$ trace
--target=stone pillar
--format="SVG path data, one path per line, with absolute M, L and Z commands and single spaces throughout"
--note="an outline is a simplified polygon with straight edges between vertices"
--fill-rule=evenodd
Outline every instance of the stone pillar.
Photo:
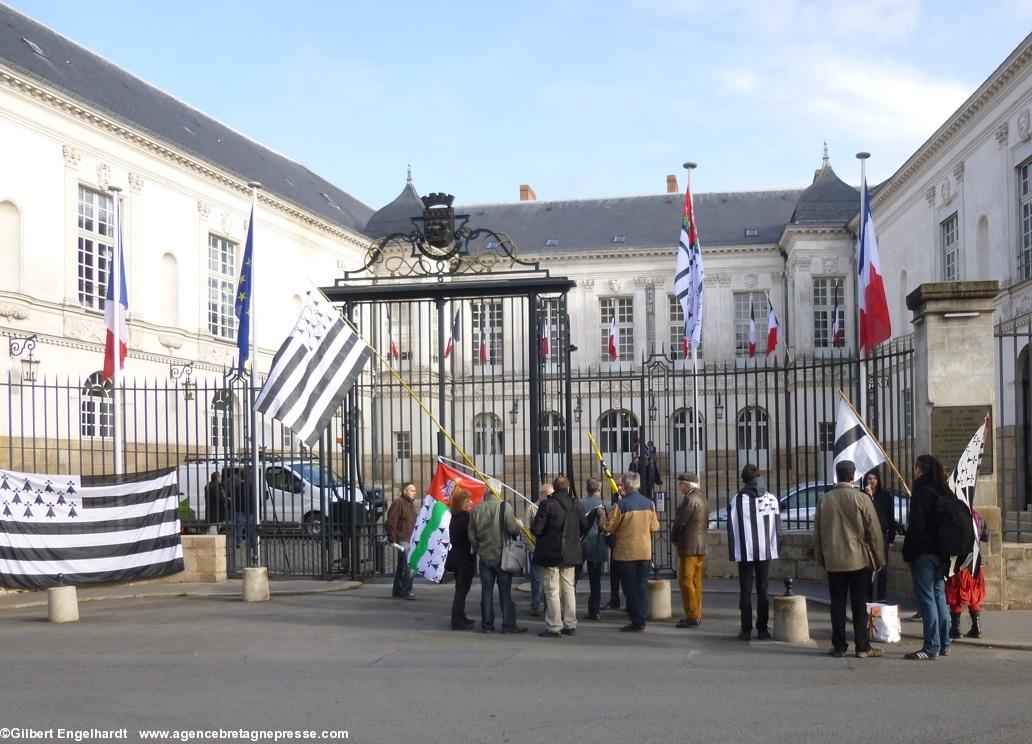
M 647 614 L 648 620 L 666 620 L 672 618 L 671 591 L 669 581 L 665 580 L 650 580 L 647 584 L 649 603 Z
M 916 454 L 929 453 L 939 458 L 948 474 L 957 463 L 936 450 L 936 439 L 932 421 L 935 410 L 967 406 L 994 410 L 998 379 L 995 361 L 993 316 L 995 298 L 999 290 L 998 281 L 925 282 L 907 296 L 907 307 L 913 312 L 914 342 L 914 381 L 913 396 Z M 976 487 L 976 506 L 997 506 L 996 463 L 992 462 L 992 474 L 979 476 Z
M 77 597 L 77 590 L 75 586 L 61 586 L 48 589 L 48 618 L 50 622 L 59 623 L 74 622 L 79 620 Z

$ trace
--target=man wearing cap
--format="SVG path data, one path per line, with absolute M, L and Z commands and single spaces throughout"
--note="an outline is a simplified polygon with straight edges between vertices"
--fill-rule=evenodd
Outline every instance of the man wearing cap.
M 872 647 L 868 638 L 866 605 L 867 587 L 871 571 L 884 568 L 884 548 L 879 519 L 872 501 L 867 495 L 853 487 L 855 468 L 853 461 L 843 460 L 835 464 L 837 485 L 822 496 L 817 504 L 814 526 L 815 557 L 818 566 L 827 570 L 832 630 L 832 649 L 828 652 L 835 657 L 844 657 L 848 647 L 845 628 L 847 592 L 850 596 L 853 620 L 855 653 L 858 658 L 879 657 L 883 652 Z
M 688 471 L 678 477 L 678 483 L 682 496 L 682 500 L 676 511 L 674 522 L 671 529 L 671 540 L 677 547 L 679 559 L 678 578 L 685 617 L 676 624 L 678 628 L 697 628 L 701 620 L 703 569 L 707 546 L 708 513 L 706 498 L 699 485 L 697 475 Z

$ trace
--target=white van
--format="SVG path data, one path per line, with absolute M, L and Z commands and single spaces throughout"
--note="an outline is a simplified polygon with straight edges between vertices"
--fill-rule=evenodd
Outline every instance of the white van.
M 302 525 L 312 534 L 318 533 L 325 523 L 327 513 L 332 516 L 335 523 L 343 522 L 351 509 L 344 481 L 335 473 L 320 468 L 318 461 L 266 461 L 261 464 L 260 477 L 264 486 L 261 511 L 262 521 Z M 250 465 L 240 461 L 230 466 L 217 460 L 189 461 L 178 468 L 178 477 L 181 499 L 188 506 L 187 519 L 208 523 L 207 506 L 203 492 L 213 473 L 222 471 L 224 475 L 223 488 L 228 501 L 234 498 L 233 477 L 242 468 L 250 475 Z M 369 491 L 370 498 L 357 486 L 353 491 L 359 522 L 373 523 L 383 511 L 382 494 L 377 490 Z

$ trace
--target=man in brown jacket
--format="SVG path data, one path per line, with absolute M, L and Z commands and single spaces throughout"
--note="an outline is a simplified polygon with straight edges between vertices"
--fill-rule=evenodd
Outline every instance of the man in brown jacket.
M 601 505 L 596 511 L 600 528 L 614 536 L 613 563 L 620 575 L 623 588 L 627 601 L 627 609 L 630 623 L 619 629 L 624 632 L 644 632 L 648 604 L 647 583 L 652 557 L 652 533 L 660 530 L 654 503 L 639 492 L 640 480 L 639 474 L 631 472 L 622 475 L 619 484 L 622 497 L 607 519 Z
M 829 588 L 833 646 L 829 653 L 836 657 L 843 657 L 848 649 L 845 626 L 847 591 L 850 599 L 853 619 L 855 655 L 859 658 L 882 656 L 882 651 L 871 647 L 867 630 L 866 590 L 871 570 L 881 570 L 884 565 L 883 539 L 877 514 L 870 498 L 852 486 L 855 474 L 853 461 L 843 460 L 835 464 L 837 485 L 822 496 L 817 503 L 815 521 L 815 556 L 818 565 L 827 571 Z
M 394 579 L 392 594 L 394 598 L 415 599 L 412 589 L 413 577 L 408 565 L 408 544 L 411 538 L 417 516 L 416 508 L 414 502 L 418 491 L 413 482 L 407 482 L 402 485 L 401 495 L 393 500 L 385 518 L 385 533 L 390 544 L 397 546 L 397 564 Z
M 707 546 L 708 512 L 706 498 L 700 488 L 697 477 L 694 473 L 688 472 L 679 476 L 678 483 L 683 499 L 677 510 L 671 530 L 671 540 L 677 547 L 679 559 L 678 577 L 685 617 L 677 623 L 677 628 L 693 628 L 699 626 L 701 619 L 703 569 Z

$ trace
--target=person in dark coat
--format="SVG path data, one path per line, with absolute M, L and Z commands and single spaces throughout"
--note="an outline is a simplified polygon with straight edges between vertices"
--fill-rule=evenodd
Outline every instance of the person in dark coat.
M 581 511 L 587 515 L 588 530 L 581 540 L 582 555 L 587 565 L 589 584 L 588 610 L 585 619 L 594 621 L 601 620 L 600 612 L 601 598 L 601 581 L 604 565 L 608 559 L 609 551 L 605 538 L 598 527 L 597 508 L 602 505 L 601 492 L 601 484 L 596 478 L 589 478 L 586 485 L 587 495 L 581 501 Z
M 470 492 L 462 487 L 454 491 L 451 497 L 449 508 L 451 515 L 451 520 L 449 530 L 451 547 L 446 562 L 446 569 L 455 573 L 455 586 L 451 614 L 451 626 L 453 630 L 470 630 L 476 623 L 465 614 L 465 605 L 475 571 L 475 560 L 476 554 L 469 540 L 469 520 L 473 505 Z
M 393 598 L 414 599 L 413 586 L 413 576 L 408 564 L 410 541 L 415 525 L 417 514 L 415 503 L 417 492 L 415 484 L 411 482 L 405 482 L 402 487 L 400 496 L 393 500 L 385 518 L 385 532 L 389 543 L 395 546 L 398 551 L 392 594 Z
M 923 646 L 917 651 L 906 654 L 904 658 L 911 660 L 926 660 L 949 655 L 951 642 L 949 635 L 950 617 L 945 595 L 944 566 L 936 547 L 936 515 L 939 498 L 956 498 L 949 489 L 941 463 L 931 455 L 923 454 L 916 459 L 907 530 L 902 549 L 903 558 L 911 567 L 914 594 L 920 610 L 923 626 Z
M 540 566 L 545 600 L 545 616 L 546 628 L 538 635 L 554 638 L 564 635 L 575 635 L 577 622 L 576 614 L 575 569 L 582 562 L 581 537 L 588 529 L 586 516 L 582 512 L 579 500 L 570 494 L 570 480 L 564 476 L 557 476 L 553 481 L 554 493 L 540 506 L 530 527 L 536 539 L 534 562 Z
M 884 543 L 884 564 L 886 568 L 877 573 L 877 579 L 872 578 L 868 585 L 867 601 L 884 603 L 887 597 L 888 565 L 888 558 L 889 546 L 894 542 L 897 524 L 894 517 L 894 500 L 892 494 L 883 486 L 881 476 L 878 469 L 874 469 L 865 474 L 864 485 L 864 491 L 872 500 L 878 517 L 880 528 Z
M 220 524 L 226 520 L 226 495 L 223 486 L 223 475 L 221 471 L 216 471 L 211 474 L 210 480 L 205 488 L 205 504 L 207 521 L 213 524 Z

